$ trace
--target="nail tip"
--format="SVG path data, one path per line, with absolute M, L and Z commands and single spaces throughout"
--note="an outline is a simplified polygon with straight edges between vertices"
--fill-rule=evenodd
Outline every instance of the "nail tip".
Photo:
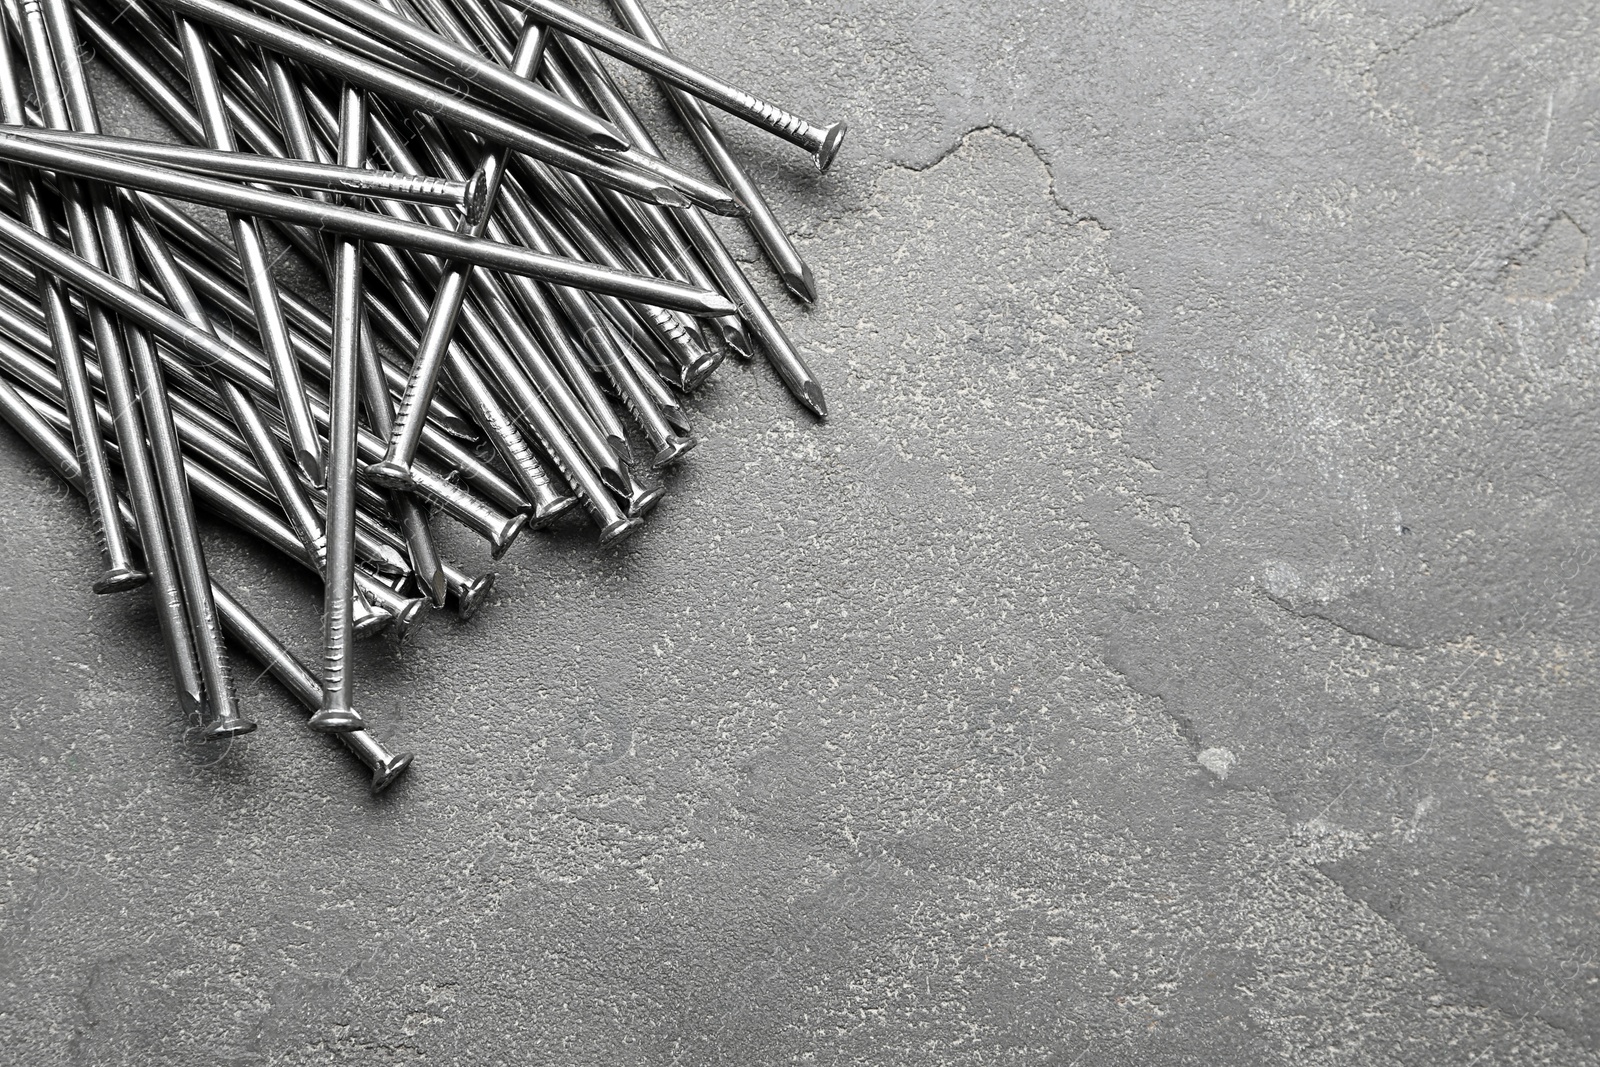
M 446 605 L 448 594 L 447 581 L 442 564 L 432 577 L 424 581 L 419 573 L 418 577 L 419 583 L 423 585 L 425 594 L 434 608 L 441 609 Z
M 592 130 L 588 137 L 588 143 L 591 148 L 605 152 L 620 153 L 630 151 L 635 146 L 620 131 L 614 128 L 610 130 Z
M 812 304 L 816 301 L 818 293 L 814 277 L 808 265 L 802 263 L 800 272 L 782 272 L 781 277 L 784 284 L 790 293 L 798 299 L 807 304 Z
M 630 444 L 625 438 L 613 435 L 607 435 L 606 442 L 621 464 L 632 466 L 635 462 L 635 455 Z
M 798 395 L 798 400 L 820 420 L 826 420 L 828 416 L 828 408 L 826 399 L 819 385 L 814 382 L 807 382 Z
M 618 466 L 603 466 L 598 469 L 598 475 L 603 486 L 617 496 L 625 498 L 630 495 L 630 480 L 627 474 Z

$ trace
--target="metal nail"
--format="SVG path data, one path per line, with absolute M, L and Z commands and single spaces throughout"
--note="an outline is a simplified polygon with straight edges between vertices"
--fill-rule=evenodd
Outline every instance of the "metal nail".
M 760 190 L 728 148 L 718 127 L 697 98 L 669 84 L 662 86 L 669 101 L 696 142 L 708 166 L 748 209 L 743 221 L 790 293 L 808 304 L 814 302 L 817 294 L 813 273 L 798 252 Z M 659 153 L 587 43 L 562 35 L 561 48 L 608 115 L 633 137 L 640 151 Z M 665 51 L 666 45 L 649 14 L 640 5 L 629 0 L 617 0 L 617 8 L 636 36 Z
M 819 171 L 828 170 L 848 129 L 843 119 L 822 128 L 762 100 L 632 35 L 618 30 L 554 0 L 513 0 L 513 5 L 529 12 L 533 17 L 554 26 L 630 64 L 695 95 L 812 153 Z M 635 0 L 614 0 L 614 5 L 625 22 L 632 22 L 630 14 L 637 6 Z
M 316 716 L 326 719 L 360 719 L 353 709 L 354 687 L 350 651 L 352 628 L 349 606 L 354 587 L 356 518 L 356 443 L 360 331 L 362 327 L 362 243 L 356 239 L 337 235 L 334 240 L 333 340 L 330 372 L 329 469 L 327 500 L 327 561 L 324 605 L 322 706 Z M 358 169 L 365 165 L 367 153 L 367 106 L 364 90 L 346 84 L 341 93 L 338 164 Z
M 456 259 L 445 264 L 423 327 L 421 344 L 416 352 L 406 389 L 396 410 L 395 425 L 384 460 L 369 470 L 371 476 L 403 485 L 407 470 L 415 457 L 421 433 L 470 282 L 473 266 Z M 482 238 L 503 177 L 509 150 L 499 147 L 483 154 L 478 169 L 487 176 L 485 196 L 486 210 L 476 219 L 462 221 L 456 232 L 471 238 Z M 512 74 L 524 80 L 539 66 L 548 37 L 542 29 L 534 28 L 522 36 L 513 61 Z
M 251 181 L 303 190 L 331 191 L 359 196 L 452 206 L 471 218 L 482 214 L 486 207 L 485 178 L 480 173 L 460 182 L 431 176 L 415 176 L 282 159 L 241 152 L 227 152 L 99 134 L 91 135 L 29 128 L 10 131 L 41 141 L 128 159 L 133 159 L 213 177 Z
M 291 0 L 254 0 L 256 5 L 278 13 L 294 25 L 320 14 L 318 7 L 338 14 L 346 21 L 324 16 L 317 24 L 317 30 L 349 46 L 362 46 L 370 37 L 399 50 L 403 63 L 415 55 L 486 91 L 496 102 L 512 105 L 529 118 L 589 147 L 620 152 L 630 147 L 626 137 L 611 123 L 564 101 L 509 69 L 489 62 L 475 52 L 363 0 L 319 0 L 317 8 Z
M 60 281 L 47 273 L 38 274 L 37 295 L 47 314 L 56 356 L 66 389 L 66 406 L 72 420 L 71 435 L 88 490 L 86 496 L 94 536 L 102 556 L 102 569 L 92 586 L 97 593 L 110 593 L 135 588 L 149 580 L 149 575 L 135 563 L 132 551 L 115 514 L 115 489 L 99 431 L 95 424 L 87 374 L 66 292 Z M 52 231 L 35 176 L 27 168 L 13 167 L 13 182 L 22 215 L 33 230 L 48 240 Z M 23 121 L 23 107 L 16 62 L 8 34 L 0 33 L 0 105 L 7 121 Z
M 310 199 L 269 192 L 55 146 L 0 131 L 0 158 L 110 182 L 236 211 L 285 219 L 308 226 L 457 259 L 492 269 L 513 271 L 561 284 L 607 292 L 696 313 L 719 314 L 733 307 L 720 295 L 658 279 L 616 272 L 589 264 L 544 256 L 523 249 L 465 237 L 371 213 L 318 203 Z
M 118 395 L 128 384 L 120 381 L 122 357 L 104 337 L 96 336 L 112 411 L 119 416 L 119 437 L 135 510 L 139 514 L 139 494 L 132 487 L 146 476 L 136 469 L 147 464 L 143 446 L 148 442 L 148 461 L 153 470 L 163 524 L 153 529 L 146 543 L 162 528 L 170 539 L 191 635 L 206 691 L 205 732 L 209 737 L 231 737 L 254 730 L 256 725 L 239 714 L 220 624 L 211 595 L 209 574 L 184 473 L 176 428 L 166 400 L 166 387 L 150 336 L 135 324 L 123 324 L 137 392 L 125 398 Z M 51 36 L 66 107 L 73 125 L 85 134 L 95 135 L 100 125 L 84 71 L 71 12 L 64 0 L 44 0 L 45 20 Z M 95 183 L 89 190 L 105 257 L 113 275 L 126 284 L 137 284 L 139 276 L 122 204 L 113 192 Z M 143 413 L 144 439 L 128 436 L 133 427 L 121 425 L 120 408 L 136 398 Z
M 647 159 L 634 159 L 629 152 L 603 153 L 603 157 L 589 154 L 420 81 L 221 0 L 164 0 L 166 6 L 183 15 L 238 35 L 423 112 L 447 120 L 561 168 L 644 199 L 674 207 L 695 202 L 715 212 L 736 215 L 744 209 L 726 189 Z

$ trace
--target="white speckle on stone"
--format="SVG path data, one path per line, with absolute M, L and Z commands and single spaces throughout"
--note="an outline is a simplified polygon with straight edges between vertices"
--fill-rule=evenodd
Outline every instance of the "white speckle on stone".
M 1263 578 L 1265 589 L 1270 595 L 1281 600 L 1289 598 L 1302 587 L 1303 580 L 1298 570 L 1287 563 L 1274 561 L 1265 566 Z
M 1368 849 L 1372 843 L 1368 838 L 1358 833 L 1335 825 L 1319 816 L 1292 828 L 1290 842 L 1308 863 L 1316 864 L 1336 861 Z
M 1201 751 L 1196 757 L 1196 762 L 1220 780 L 1226 780 L 1232 767 L 1236 762 L 1236 756 L 1230 749 L 1223 747 L 1212 747 Z

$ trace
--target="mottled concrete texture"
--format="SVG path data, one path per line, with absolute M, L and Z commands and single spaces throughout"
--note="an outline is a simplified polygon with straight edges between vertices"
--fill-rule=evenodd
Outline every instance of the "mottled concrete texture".
M 1595 499 L 1600 299 L 1589 243 L 1600 224 L 1600 14 L 1587 3 L 1352 0 L 1240 3 L 662 0 L 659 21 L 684 52 L 812 115 L 848 115 L 854 132 L 834 173 L 818 181 L 798 152 L 750 133 L 736 135 L 815 268 L 824 297 L 808 312 L 771 293 L 827 386 L 835 418 L 811 425 L 763 367 L 726 366 L 694 402 L 705 437 L 642 536 L 608 554 L 577 524 L 529 538 L 504 561 L 495 602 L 467 626 L 437 615 L 409 642 L 364 645 L 362 708 L 387 740 L 419 753 L 411 778 L 376 802 L 339 749 L 309 734 L 282 692 L 241 665 L 240 688 L 262 730 L 225 751 L 185 743 L 143 599 L 92 597 L 81 509 L 9 433 L 0 433 L 4 819 L 0 831 L 0 1062 L 19 1064 L 1242 1064 L 1592 1065 L 1600 1053 L 1600 869 L 1595 842 L 1600 739 Z M 217 531 L 215 567 L 303 651 L 314 648 L 317 588 Z M 479 545 L 451 538 L 464 564 L 488 566 Z

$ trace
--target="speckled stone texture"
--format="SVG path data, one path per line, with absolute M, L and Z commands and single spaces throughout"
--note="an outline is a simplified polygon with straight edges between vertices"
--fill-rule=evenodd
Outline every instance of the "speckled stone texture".
M 753 268 L 826 385 L 834 418 L 814 426 L 761 366 L 725 365 L 692 403 L 704 436 L 641 536 L 608 552 L 577 522 L 526 539 L 503 561 L 494 602 L 468 625 L 438 614 L 408 641 L 363 644 L 359 706 L 387 742 L 419 753 L 410 779 L 373 801 L 356 766 L 242 660 L 239 688 L 261 731 L 224 749 L 186 741 L 143 597 L 95 598 L 82 510 L 13 434 L 0 431 L 0 536 L 7 607 L 1 619 L 0 1062 L 19 1064 L 1191 1064 L 1591 1065 L 1600 1054 L 1600 865 L 1594 840 L 1600 736 L 1595 501 L 1600 302 L 1589 239 L 1600 224 L 1600 12 L 1575 2 L 1014 3 L 659 0 L 658 21 L 682 52 L 808 114 L 853 122 L 836 170 L 819 180 L 797 150 L 729 125 L 815 269 L 823 298 L 804 311 Z M 303 575 L 215 529 L 214 568 L 303 653 L 315 651 L 319 591 Z M 140 133 L 146 122 L 101 79 L 109 126 Z M 451 533 L 451 556 L 482 570 L 483 546 Z

